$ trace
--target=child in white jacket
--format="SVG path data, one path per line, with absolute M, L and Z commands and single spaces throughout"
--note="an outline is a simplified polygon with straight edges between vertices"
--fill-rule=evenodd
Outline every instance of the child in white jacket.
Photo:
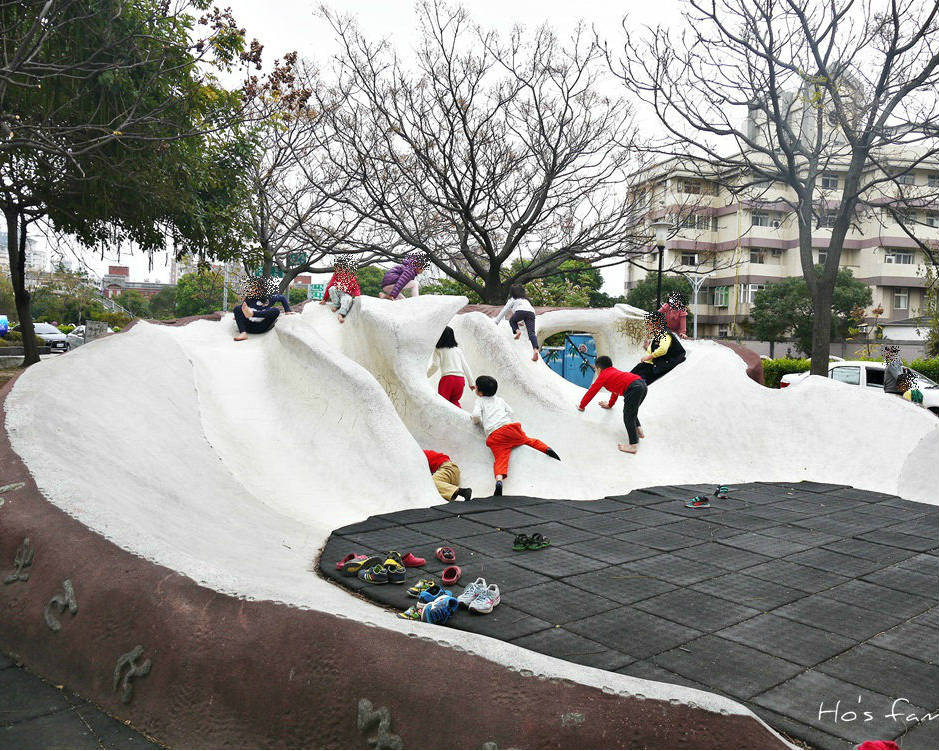
M 474 380 L 466 360 L 456 341 L 453 329 L 447 325 L 443 331 L 434 350 L 432 362 L 427 374 L 429 378 L 435 371 L 440 370 L 441 376 L 438 385 L 438 393 L 457 407 L 461 407 L 460 401 L 466 384 L 470 385 L 470 390 L 475 390 Z
M 522 429 L 521 424 L 517 421 L 511 408 L 504 400 L 496 396 L 498 382 L 491 376 L 483 375 L 476 379 L 477 402 L 472 416 L 473 422 L 482 427 L 487 436 L 486 444 L 492 452 L 494 461 L 493 470 L 496 482 L 494 495 L 499 496 L 503 495 L 503 480 L 507 477 L 511 452 L 517 447 L 528 446 L 557 460 L 561 459 L 557 453 L 541 440 L 529 437 Z
M 539 346 L 535 330 L 535 320 L 536 316 L 534 308 L 529 300 L 528 301 L 523 285 L 511 285 L 510 290 L 510 296 L 507 302 L 495 319 L 495 324 L 498 325 L 508 314 L 510 326 L 516 339 L 520 338 L 519 322 L 524 322 L 529 340 L 533 348 L 532 361 L 537 361 L 539 357 Z

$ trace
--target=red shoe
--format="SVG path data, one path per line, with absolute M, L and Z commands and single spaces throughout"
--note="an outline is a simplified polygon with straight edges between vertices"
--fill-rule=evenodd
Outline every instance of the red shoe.
M 418 557 L 409 552 L 401 558 L 402 564 L 406 567 L 423 567 L 426 563 L 426 559 Z
M 449 547 L 440 547 L 435 552 L 435 557 L 440 561 L 447 564 L 455 563 L 456 559 L 455 553 L 453 549 Z
M 441 580 L 444 585 L 452 586 L 458 582 L 462 575 L 461 569 L 457 566 L 449 566 L 441 573 Z

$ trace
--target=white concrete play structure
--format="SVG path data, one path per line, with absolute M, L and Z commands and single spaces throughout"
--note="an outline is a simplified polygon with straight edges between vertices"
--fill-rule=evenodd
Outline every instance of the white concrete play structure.
M 605 412 L 598 405 L 604 391 L 582 415 L 576 408 L 584 390 L 560 378 L 542 362 L 531 362 L 527 340 L 514 341 L 506 321 L 497 327 L 483 312 L 458 313 L 466 298 L 429 296 L 394 302 L 361 297 L 344 326 L 323 306 L 309 304 L 301 315 L 281 317 L 273 331 L 236 344 L 232 317 L 175 327 L 143 324 L 27 370 L 7 397 L 7 428 L 14 451 L 23 459 L 46 498 L 119 546 L 221 592 L 325 611 L 408 633 L 430 627 L 403 621 L 323 581 L 313 571 L 313 562 L 331 530 L 372 515 L 439 503 L 421 448 L 447 452 L 462 468 L 465 483 L 482 496 L 492 492 L 491 454 L 469 416 L 474 397 L 467 389 L 462 411 L 440 398 L 426 372 L 434 343 L 445 325 L 452 325 L 474 373 L 494 375 L 528 434 L 543 439 L 562 456 L 560 463 L 523 447 L 514 453 L 505 494 L 588 500 L 653 485 L 810 479 L 853 486 L 939 504 L 939 422 L 929 413 L 899 399 L 819 378 L 782 392 L 765 388 L 748 379 L 743 361 L 730 350 L 712 342 L 689 342 L 687 361 L 651 387 L 640 413 L 647 437 L 634 457 L 615 449 L 624 434 L 620 408 Z M 722 697 L 577 666 L 470 633 L 447 632 L 447 640 L 498 662 L 624 692 L 686 700 L 724 712 L 747 713 L 740 705 Z M 590 332 L 618 367 L 630 369 L 640 354 L 623 329 L 643 313 L 626 305 L 604 310 L 556 310 L 538 316 L 539 334 L 570 330 Z

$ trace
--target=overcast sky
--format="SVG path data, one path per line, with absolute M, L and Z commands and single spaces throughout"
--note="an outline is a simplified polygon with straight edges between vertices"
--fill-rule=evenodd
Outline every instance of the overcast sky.
M 615 44 L 621 39 L 621 20 L 628 14 L 631 28 L 643 25 L 669 24 L 678 18 L 680 0 L 580 0 L 473 0 L 466 3 L 476 21 L 484 26 L 507 30 L 516 24 L 535 26 L 547 21 L 562 35 L 582 20 L 597 29 L 601 37 Z M 319 3 L 307 0 L 219 0 L 220 7 L 230 7 L 239 24 L 247 30 L 249 38 L 256 38 L 265 46 L 264 57 L 267 63 L 289 51 L 295 50 L 325 68 L 329 58 L 337 49 L 328 25 L 315 14 Z M 370 37 L 388 37 L 401 49 L 413 47 L 416 37 L 416 19 L 412 0 L 341 0 L 327 5 L 357 17 L 364 32 Z M 167 281 L 169 273 L 168 259 L 161 255 L 154 258 L 154 270 L 148 270 L 146 258 L 122 253 L 120 263 L 131 266 L 131 279 L 139 280 Z M 607 291 L 617 295 L 622 291 L 623 269 L 604 270 Z M 85 253 L 84 260 L 95 273 L 102 274 L 115 259 L 101 259 Z

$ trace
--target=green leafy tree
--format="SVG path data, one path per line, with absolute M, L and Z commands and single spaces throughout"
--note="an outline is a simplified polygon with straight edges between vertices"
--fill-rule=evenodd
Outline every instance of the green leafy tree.
M 13 288 L 9 278 L 5 275 L 0 275 L 0 314 L 5 315 L 12 321 L 16 319 L 16 308 Z
M 33 319 L 46 322 L 53 321 L 79 324 L 92 312 L 104 310 L 97 287 L 84 271 L 73 271 L 59 264 L 51 274 L 43 275 L 42 284 L 31 292 L 30 312 Z
M 33 319 L 40 322 L 62 321 L 66 319 L 64 297 L 51 287 L 43 286 L 32 291 L 30 308 Z
M 150 317 L 151 313 L 151 305 L 149 299 L 136 289 L 127 289 L 115 298 L 115 302 L 130 312 L 137 317 Z
M 210 314 L 221 310 L 223 300 L 224 278 L 222 273 L 211 269 L 202 269 L 193 273 L 185 274 L 179 278 L 176 288 L 176 315 L 180 317 L 186 316 Z M 229 300 L 232 304 L 240 298 L 235 290 L 229 287 Z
M 926 283 L 923 293 L 923 317 L 925 318 L 926 338 L 925 348 L 927 357 L 939 357 L 939 281 L 936 267 L 930 265 L 925 268 L 924 274 Z
M 529 298 L 534 305 L 550 307 L 608 307 L 618 301 L 599 291 L 603 283 L 602 273 L 584 261 L 575 259 L 563 262 L 556 273 L 535 280 L 524 285 Z M 471 303 L 479 303 L 483 300 L 476 290 L 456 280 L 445 277 L 420 287 L 425 294 L 466 295 Z M 516 259 L 505 272 L 506 279 L 519 278 L 530 261 Z
M 792 277 L 770 285 L 756 293 L 751 314 L 754 334 L 774 343 L 785 336 L 791 336 L 801 352 L 808 354 L 812 352 L 814 312 L 813 301 L 804 278 Z M 846 337 L 859 322 L 859 317 L 872 302 L 871 290 L 866 284 L 854 278 L 850 269 L 843 269 L 838 272 L 833 298 L 831 320 L 831 337 Z
M 657 288 L 657 274 L 650 274 L 637 283 L 628 293 L 626 297 L 627 304 L 649 311 L 656 310 Z M 690 282 L 682 276 L 668 275 L 662 275 L 662 301 L 664 302 L 670 292 L 679 292 L 683 294 L 686 301 L 691 301 L 692 289 Z
M 37 362 L 24 264 L 27 233 L 34 223 L 45 219 L 55 231 L 73 235 L 87 247 L 105 239 L 131 242 L 150 253 L 165 247 L 167 233 L 189 250 L 216 255 L 231 251 L 241 233 L 236 209 L 245 180 L 238 178 L 248 159 L 244 135 L 230 126 L 238 120 L 243 94 L 226 90 L 217 83 L 215 73 L 258 58 L 259 48 L 246 49 L 244 34 L 228 13 L 212 8 L 210 0 L 182 0 L 171 5 L 160 0 L 25 0 L 0 3 L 0 42 L 7 51 L 0 72 L 0 207 L 7 224 L 7 247 L 18 316 L 24 332 L 25 366 Z
M 590 307 L 592 297 L 598 293 L 603 283 L 602 274 L 585 261 L 573 259 L 563 262 L 560 266 L 558 272 L 533 281 L 527 285 L 528 294 L 533 304 L 543 306 L 572 307 Z M 510 273 L 515 272 L 527 265 L 527 262 L 515 261 L 510 269 Z
M 482 302 L 480 295 L 474 290 L 456 280 L 446 277 L 442 277 L 421 285 L 421 290 L 422 294 L 438 295 L 462 295 L 466 296 L 471 304 L 477 304 Z
M 289 289 L 288 300 L 291 306 L 296 305 L 301 303 L 307 299 L 308 294 L 306 289 L 301 287 L 290 287 Z
M 377 296 L 381 291 L 381 281 L 386 270 L 376 266 L 363 266 L 357 270 L 356 276 L 360 287 L 361 293 L 368 296 Z
M 807 288 L 803 279 L 792 277 L 773 284 L 756 293 L 751 315 L 750 335 L 759 340 L 770 342 L 770 356 L 773 356 L 775 343 L 782 340 L 793 330 L 795 316 L 805 316 L 805 309 Z
M 176 286 L 167 286 L 158 291 L 150 300 L 151 315 L 155 318 L 160 319 L 170 319 L 175 317 L 176 303 Z

